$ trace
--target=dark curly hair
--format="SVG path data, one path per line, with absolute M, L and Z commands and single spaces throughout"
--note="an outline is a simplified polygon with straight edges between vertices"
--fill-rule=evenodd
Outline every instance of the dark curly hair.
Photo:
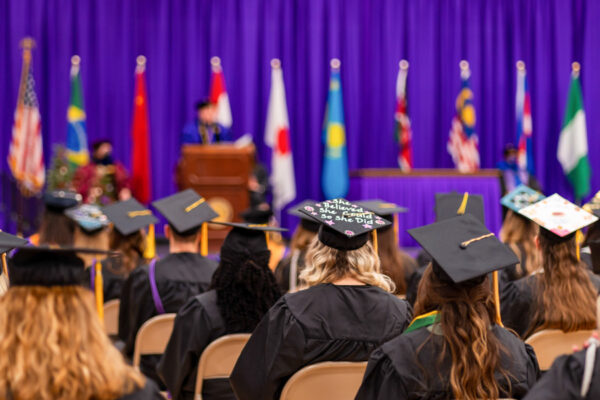
M 220 263 L 212 278 L 211 289 L 215 289 L 217 293 L 217 304 L 225 322 L 225 326 L 228 333 L 241 333 L 252 332 L 268 310 L 280 297 L 281 293 L 274 276 L 269 267 L 270 251 L 262 251 L 254 254 L 229 254 L 225 257 L 221 257 Z

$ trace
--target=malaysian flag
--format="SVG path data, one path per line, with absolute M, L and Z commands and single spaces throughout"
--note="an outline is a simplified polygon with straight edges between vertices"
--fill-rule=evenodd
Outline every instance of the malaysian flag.
M 12 132 L 12 139 L 9 150 L 8 161 L 11 171 L 24 193 L 37 194 L 42 190 L 45 180 L 41 128 L 41 121 L 37 97 L 34 90 L 34 81 L 31 69 L 31 49 L 34 42 L 30 39 L 25 39 L 23 43 L 23 63 L 17 104 Z
M 409 63 L 405 60 L 401 60 L 396 85 L 396 108 L 395 115 L 396 125 L 395 134 L 396 140 L 399 146 L 398 163 L 402 171 L 409 171 L 413 168 L 412 147 L 412 133 L 410 120 L 407 111 L 407 94 L 406 86 Z
M 523 61 L 517 61 L 517 80 L 516 103 L 517 136 L 518 152 L 517 162 L 519 169 L 519 179 L 522 183 L 527 184 L 529 180 L 529 176 L 533 176 L 535 171 L 534 169 L 532 139 L 532 128 L 531 105 L 530 95 L 528 89 L 525 65 Z
M 478 146 L 478 138 L 475 129 L 476 114 L 473 102 L 473 94 L 469 85 L 469 78 L 470 74 L 468 62 L 464 60 L 460 62 L 462 86 L 456 101 L 456 113 L 453 119 L 448 142 L 447 149 L 451 156 L 457 169 L 461 172 L 473 172 L 479 169 L 480 161 Z

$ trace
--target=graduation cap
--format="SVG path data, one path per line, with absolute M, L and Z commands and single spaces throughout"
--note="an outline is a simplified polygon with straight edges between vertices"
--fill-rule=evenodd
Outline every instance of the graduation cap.
M 82 197 L 80 194 L 73 191 L 63 190 L 51 190 L 53 191 L 48 191 L 43 194 L 43 200 L 45 205 L 47 209 L 54 212 L 61 213 L 65 210 L 69 208 L 77 206 L 82 201 Z
M 537 202 L 544 199 L 545 197 L 543 194 L 525 185 L 521 184 L 512 191 L 501 198 L 501 204 L 511 210 L 517 212 L 521 209 Z
M 474 216 L 470 214 L 465 214 L 417 228 L 408 230 L 409 234 L 428 252 L 437 264 L 449 277 L 453 282 L 458 283 L 486 275 L 491 272 L 516 264 L 520 261 L 515 254 L 492 233 Z
M 397 236 L 398 230 L 398 223 L 397 214 L 402 213 L 408 212 L 408 208 L 399 206 L 394 203 L 385 201 L 380 199 L 376 199 L 374 200 L 368 200 L 356 202 L 360 206 L 373 212 L 386 220 L 393 221 L 393 225 Z M 385 226 L 377 229 L 381 232 L 385 231 L 391 228 L 393 226 Z
M 440 221 L 446 219 L 462 214 L 470 214 L 475 216 L 483 224 L 485 224 L 485 220 L 483 200 L 482 195 L 471 195 L 466 192 L 464 194 L 454 193 L 435 193 L 435 205 L 436 221 Z
M 212 222 L 210 223 L 233 227 L 229 232 L 224 241 L 221 248 L 221 258 L 226 258 L 229 254 L 233 253 L 237 255 L 241 254 L 246 255 L 264 251 L 268 251 L 268 243 L 267 232 L 279 232 L 285 231 L 288 229 L 277 227 L 269 226 L 265 224 L 238 223 L 232 222 Z
M 27 240 L 17 236 L 4 232 L 0 231 L 0 254 L 3 254 L 13 249 L 13 248 L 27 244 L 28 242 Z
M 240 215 L 245 222 L 252 224 L 268 224 L 273 214 L 272 210 L 270 208 L 265 210 L 256 207 L 254 208 L 250 208 L 241 213 Z
M 375 231 L 377 228 L 391 225 L 390 222 L 377 215 L 373 212 L 341 198 L 321 202 L 305 204 L 299 211 L 312 218 L 321 224 L 318 235 L 320 241 L 327 246 L 340 250 L 355 250 L 365 245 L 369 238 L 369 232 Z
M 183 191 L 153 202 L 152 204 L 168 221 L 177 234 L 185 236 L 195 233 L 202 224 L 218 217 L 218 215 L 210 206 L 206 201 L 206 199 L 197 194 L 193 189 L 188 189 Z
M 300 225 L 306 230 L 310 232 L 317 233 L 319 229 L 320 225 L 314 218 L 308 216 L 300 211 L 304 206 L 316 203 L 316 201 L 308 199 L 304 201 L 289 208 L 287 212 L 290 215 L 296 216 L 296 217 L 300 218 Z
M 136 200 L 132 198 L 131 199 L 111 204 L 102 209 L 103 212 L 114 225 L 115 229 L 125 236 L 129 235 L 147 226 L 155 224 L 158 220 L 152 213 L 152 212 L 141 204 Z
M 600 217 L 600 192 L 599 190 L 589 202 L 582 206 L 583 209 L 593 214 L 598 217 Z
M 598 217 L 582 208 L 574 204 L 557 194 L 553 195 L 527 207 L 520 209 L 519 214 L 531 220 L 539 225 L 542 229 L 541 231 L 551 232 L 554 238 L 559 240 L 563 238 L 567 240 L 571 238 L 571 234 L 593 223 L 598 221 Z
M 73 220 L 80 226 L 82 230 L 89 234 L 93 234 L 101 230 L 107 226 L 109 222 L 106 216 L 98 206 L 90 204 L 85 204 L 68 209 L 64 213 Z

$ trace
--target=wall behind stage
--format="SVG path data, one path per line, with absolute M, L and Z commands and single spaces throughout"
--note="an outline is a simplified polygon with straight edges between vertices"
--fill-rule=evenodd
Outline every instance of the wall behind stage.
M 453 166 L 445 147 L 460 83 L 458 61 L 463 58 L 470 61 L 483 168 L 494 167 L 506 142 L 515 142 L 514 102 L 517 59 L 523 59 L 527 64 L 532 103 L 535 157 L 538 176 L 547 192 L 571 193 L 555 156 L 569 82 L 571 61 L 580 60 L 593 170 L 600 171 L 600 116 L 597 111 L 600 106 L 600 2 L 593 0 L 404 0 L 287 0 L 204 0 L 200 1 L 142 0 L 67 1 L 63 0 L 0 0 L 0 171 L 8 171 L 6 162 L 21 65 L 20 39 L 29 34 L 37 41 L 33 65 L 42 116 L 46 163 L 50 160 L 52 143 L 65 141 L 70 59 L 76 53 L 82 56 L 82 74 L 89 140 L 108 137 L 115 143 L 116 156 L 128 164 L 131 147 L 129 131 L 131 118 L 135 60 L 137 54 L 146 54 L 153 163 L 154 197 L 160 197 L 174 192 L 173 173 L 178 156 L 178 135 L 183 124 L 193 116 L 193 103 L 208 94 L 211 55 L 221 56 L 232 108 L 235 136 L 253 132 L 262 160 L 269 164 L 270 154 L 262 140 L 270 82 L 270 58 L 281 57 L 286 87 L 299 198 L 320 198 L 321 136 L 331 57 L 340 57 L 350 168 L 395 167 L 397 150 L 393 139 L 395 84 L 399 60 L 406 57 L 411 63 L 408 81 L 409 110 L 413 125 L 416 168 Z M 593 188 L 600 189 L 600 173 L 593 173 Z

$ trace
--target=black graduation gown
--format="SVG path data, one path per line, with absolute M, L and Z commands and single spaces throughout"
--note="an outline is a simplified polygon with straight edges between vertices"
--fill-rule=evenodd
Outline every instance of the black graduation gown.
M 164 309 L 166 313 L 176 313 L 183 304 L 190 298 L 207 290 L 210 285 L 213 273 L 217 266 L 216 262 L 196 253 L 173 253 L 156 262 L 155 274 L 156 284 Z M 158 314 L 152 295 L 149 279 L 149 266 L 141 266 L 131 272 L 122 289 L 119 319 L 119 337 L 125 344 L 123 353 L 130 358 L 133 354 L 136 334 L 144 322 Z M 159 382 L 160 381 L 154 369 L 161 356 L 143 356 L 140 365 L 140 370 L 147 376 Z
M 295 372 L 308 365 L 325 361 L 366 361 L 373 350 L 382 343 L 399 335 L 410 323 L 412 311 L 407 302 L 372 286 L 339 286 L 331 284 L 322 284 L 294 293 L 288 293 L 279 300 L 262 319 L 240 356 L 230 378 L 233 389 L 239 400 L 267 400 L 278 399 L 285 383 Z
M 164 398 L 160 392 L 158 387 L 156 383 L 150 379 L 147 379 L 144 387 L 140 389 L 128 394 L 121 397 L 117 400 L 164 400 Z
M 523 338 L 530 330 L 530 323 L 533 317 L 533 305 L 537 290 L 538 273 L 515 281 L 500 280 L 500 300 L 502 321 L 505 327 L 513 329 Z M 600 278 L 590 272 L 589 275 L 593 285 L 600 294 Z
M 436 369 L 443 345 L 443 337 L 438 334 L 431 335 L 432 328 L 435 333 L 436 325 L 432 327 L 424 327 L 402 335 L 384 344 L 371 355 L 363 381 L 356 398 L 358 400 L 389 399 L 406 400 L 429 399 L 454 399 L 449 381 L 451 365 L 451 356 L 449 352 Z M 510 377 L 511 393 L 503 393 L 500 397 L 522 398 L 535 383 L 539 375 L 538 363 L 532 348 L 524 343 L 515 335 L 503 328 L 495 325 L 491 328 L 509 354 L 501 353 L 501 365 Z M 497 374 L 497 380 L 502 388 L 507 389 L 507 384 L 502 375 Z
M 170 340 L 157 368 L 158 373 L 166 385 L 174 400 L 186 399 L 193 399 L 196 380 L 198 362 L 203 351 L 210 343 L 222 336 L 228 334 L 217 304 L 217 292 L 212 290 L 191 298 L 180 310 L 177 315 L 173 331 Z M 228 379 L 212 379 L 204 381 L 202 395 L 204 400 L 236 400 Z
M 290 289 L 290 277 L 291 263 L 293 255 L 293 252 L 287 256 L 280 261 L 277 266 L 274 272 L 274 275 L 282 293 L 287 293 Z M 305 263 L 305 259 L 306 251 L 300 251 L 298 256 L 297 267 L 297 276 L 304 269 Z
M 104 260 L 101 262 L 102 266 L 103 284 L 104 302 L 115 299 L 120 299 L 123 286 L 127 278 L 127 274 L 118 271 L 120 270 L 119 259 L 116 258 L 108 260 Z M 84 279 L 86 286 L 90 288 L 93 292 L 94 288 L 91 288 L 91 267 L 88 267 L 85 272 Z
M 597 349 L 595 358 L 594 369 L 591 382 L 587 396 L 583 398 L 580 394 L 585 366 L 586 350 L 577 352 L 571 355 L 565 355 L 561 356 L 555 360 L 552 366 L 529 392 L 524 400 L 584 400 L 600 399 L 600 349 Z

